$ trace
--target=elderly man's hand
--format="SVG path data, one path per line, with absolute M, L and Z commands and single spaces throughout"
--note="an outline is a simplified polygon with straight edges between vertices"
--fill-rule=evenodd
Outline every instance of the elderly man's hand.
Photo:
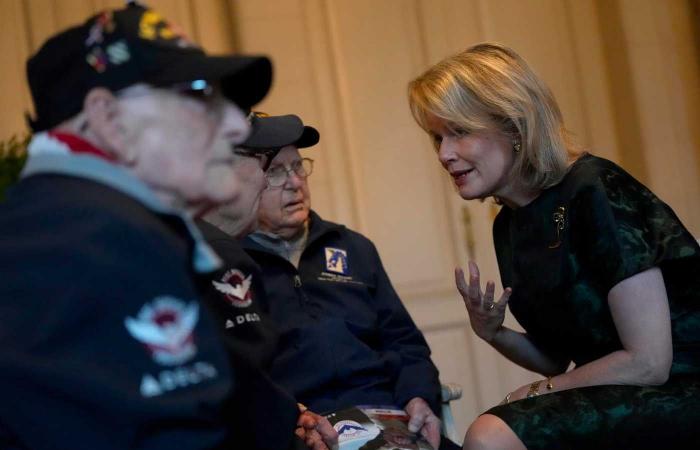
M 435 449 L 439 448 L 440 440 L 440 429 L 441 421 L 432 411 L 426 401 L 419 397 L 415 397 L 408 402 L 405 409 L 410 418 L 408 427 L 410 432 L 419 432 Z
M 296 435 L 302 439 L 311 450 L 330 450 L 337 449 L 338 443 L 338 434 L 330 423 L 326 418 L 312 412 L 300 406 L 301 413 L 299 416 L 297 423 Z

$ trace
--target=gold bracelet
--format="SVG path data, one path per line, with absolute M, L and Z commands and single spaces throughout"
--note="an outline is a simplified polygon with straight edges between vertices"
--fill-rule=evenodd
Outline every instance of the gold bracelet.
M 528 391 L 526 395 L 526 398 L 530 398 L 539 395 L 539 386 L 541 382 L 541 380 L 539 380 L 532 383 L 531 384 Z
M 510 399 L 512 395 L 512 392 L 509 392 L 504 399 L 500 404 L 502 405 L 510 403 Z
M 549 376 L 546 380 L 536 381 L 531 384 L 525 398 L 530 398 L 539 395 L 539 388 L 542 382 L 546 381 L 545 387 L 548 392 L 554 388 L 552 381 L 553 377 Z

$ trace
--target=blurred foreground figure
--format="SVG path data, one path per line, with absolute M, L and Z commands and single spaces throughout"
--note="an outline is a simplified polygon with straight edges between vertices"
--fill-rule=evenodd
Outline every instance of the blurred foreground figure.
M 153 11 L 132 4 L 125 9 L 105 12 L 49 39 L 27 63 L 28 77 L 36 112 L 28 161 L 21 180 L 0 208 L 0 397 L 0 448 L 69 449 L 181 448 L 188 449 L 231 447 L 233 423 L 227 418 L 231 392 L 236 381 L 212 320 L 201 305 L 192 275 L 217 269 L 219 261 L 192 224 L 189 214 L 231 199 L 237 189 L 231 145 L 245 141 L 250 129 L 241 108 L 247 109 L 265 95 L 271 82 L 271 64 L 266 58 L 210 57 Z

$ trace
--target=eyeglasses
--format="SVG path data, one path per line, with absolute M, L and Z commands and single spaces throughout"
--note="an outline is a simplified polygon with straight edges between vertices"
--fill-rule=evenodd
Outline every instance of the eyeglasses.
M 279 148 L 263 149 L 256 149 L 239 146 L 235 146 L 233 149 L 233 154 L 240 156 L 254 158 L 258 159 L 262 171 L 267 172 L 269 168 L 272 161 L 279 151 Z
M 214 84 L 202 79 L 192 81 L 177 83 L 165 86 L 152 86 L 141 83 L 127 87 L 116 92 L 116 95 L 120 98 L 129 98 L 152 94 L 159 89 L 177 94 L 197 101 L 204 104 L 209 112 L 214 113 L 218 113 L 224 103 L 224 98 L 218 85 Z
M 200 79 L 189 82 L 177 83 L 166 87 L 168 89 L 178 93 L 199 99 L 204 99 L 212 97 L 216 94 L 220 93 L 220 89 L 216 86 L 203 79 Z
M 204 104 L 209 112 L 219 113 L 225 102 L 222 92 L 218 84 L 213 84 L 203 79 L 199 79 L 189 82 L 177 83 L 172 85 L 166 86 L 165 89 L 175 93 L 189 98 Z
M 309 158 L 304 158 L 302 159 L 293 161 L 288 168 L 282 165 L 269 168 L 266 172 L 266 178 L 269 186 L 274 188 L 283 186 L 286 182 L 288 177 L 292 172 L 300 178 L 305 179 L 313 172 L 313 160 Z
M 162 86 L 153 86 L 143 83 L 135 84 L 119 90 L 115 93 L 121 98 L 126 98 L 147 95 L 153 93 L 153 89 L 161 89 L 169 91 L 199 100 L 206 101 L 211 98 L 216 97 L 220 94 L 220 90 L 217 86 L 206 81 L 200 79 L 189 82 L 185 82 Z

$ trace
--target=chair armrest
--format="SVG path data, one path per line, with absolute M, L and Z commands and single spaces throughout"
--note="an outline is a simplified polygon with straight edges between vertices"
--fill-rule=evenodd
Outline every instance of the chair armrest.
M 442 399 L 441 412 L 442 419 L 441 428 L 441 434 L 456 443 L 460 443 L 463 439 L 458 434 L 450 402 L 462 398 L 462 388 L 460 385 L 453 383 L 441 384 L 441 401 Z
M 441 401 L 444 403 L 449 403 L 450 401 L 460 399 L 462 396 L 462 389 L 461 385 L 454 383 L 445 383 L 441 385 Z

